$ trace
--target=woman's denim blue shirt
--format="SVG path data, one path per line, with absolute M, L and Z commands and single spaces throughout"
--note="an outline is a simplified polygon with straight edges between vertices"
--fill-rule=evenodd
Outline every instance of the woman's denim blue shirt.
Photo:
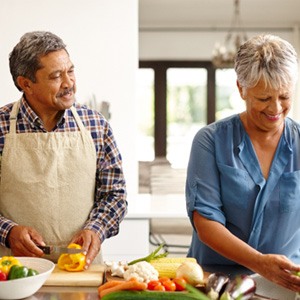
M 186 191 L 187 211 L 192 221 L 192 212 L 195 210 L 205 217 L 223 224 L 235 235 L 262 253 L 272 253 L 283 254 L 296 263 L 300 263 L 300 125 L 286 117 L 284 131 L 277 148 L 270 171 L 268 179 L 264 180 L 252 143 L 241 122 L 239 115 L 235 115 L 207 126 L 199 130 L 193 141 L 187 173 Z M 201 242 L 194 231 L 191 245 L 188 255 L 196 258 L 200 264 L 235 264 L 221 256 Z M 223 244 L 228 241 L 218 241 Z

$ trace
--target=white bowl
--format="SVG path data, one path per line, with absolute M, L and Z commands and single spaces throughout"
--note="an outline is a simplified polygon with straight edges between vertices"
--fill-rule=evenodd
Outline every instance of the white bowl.
M 23 266 L 37 270 L 39 273 L 38 275 L 17 279 L 4 281 L 0 281 L 0 299 L 4 299 L 8 300 L 13 299 L 20 299 L 28 297 L 32 295 L 40 289 L 40 288 L 45 282 L 52 272 L 55 266 L 53 262 L 42 258 L 28 257 L 15 257 L 20 261 Z

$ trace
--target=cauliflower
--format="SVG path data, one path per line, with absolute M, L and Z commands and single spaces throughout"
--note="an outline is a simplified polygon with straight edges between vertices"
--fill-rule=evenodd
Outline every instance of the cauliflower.
M 111 272 L 111 276 L 115 276 L 120 277 L 122 278 L 127 267 L 127 264 L 124 262 L 117 262 L 111 261 L 113 262 L 105 262 L 106 266 L 107 266 L 106 270 Z
M 141 261 L 129 266 L 127 270 L 126 270 L 124 274 L 124 278 L 125 280 L 129 280 L 132 278 L 136 278 L 139 282 L 143 282 L 147 283 L 152 280 L 158 280 L 158 275 L 159 277 L 158 271 L 149 263 L 145 261 Z

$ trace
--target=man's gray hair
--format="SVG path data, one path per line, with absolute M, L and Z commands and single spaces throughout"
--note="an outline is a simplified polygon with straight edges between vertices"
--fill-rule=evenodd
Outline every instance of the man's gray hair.
M 66 46 L 62 39 L 56 35 L 50 32 L 44 31 L 32 31 L 24 34 L 21 38 L 19 42 L 13 49 L 9 56 L 9 61 L 10 71 L 15 85 L 21 92 L 21 89 L 18 85 L 17 80 L 18 76 L 22 76 L 27 78 L 31 80 L 32 82 L 36 82 L 36 73 L 39 69 L 43 67 L 40 62 L 40 58 L 45 55 L 51 52 L 60 50 L 64 49 L 67 53 Z

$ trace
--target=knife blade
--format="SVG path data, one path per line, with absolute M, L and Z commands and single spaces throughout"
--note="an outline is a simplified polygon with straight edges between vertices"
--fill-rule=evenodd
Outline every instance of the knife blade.
M 85 252 L 81 249 L 71 248 L 56 246 L 47 245 L 45 246 L 38 245 L 37 247 L 41 249 L 44 253 L 44 254 L 49 255 L 54 253 L 59 254 L 73 254 L 81 253 Z

